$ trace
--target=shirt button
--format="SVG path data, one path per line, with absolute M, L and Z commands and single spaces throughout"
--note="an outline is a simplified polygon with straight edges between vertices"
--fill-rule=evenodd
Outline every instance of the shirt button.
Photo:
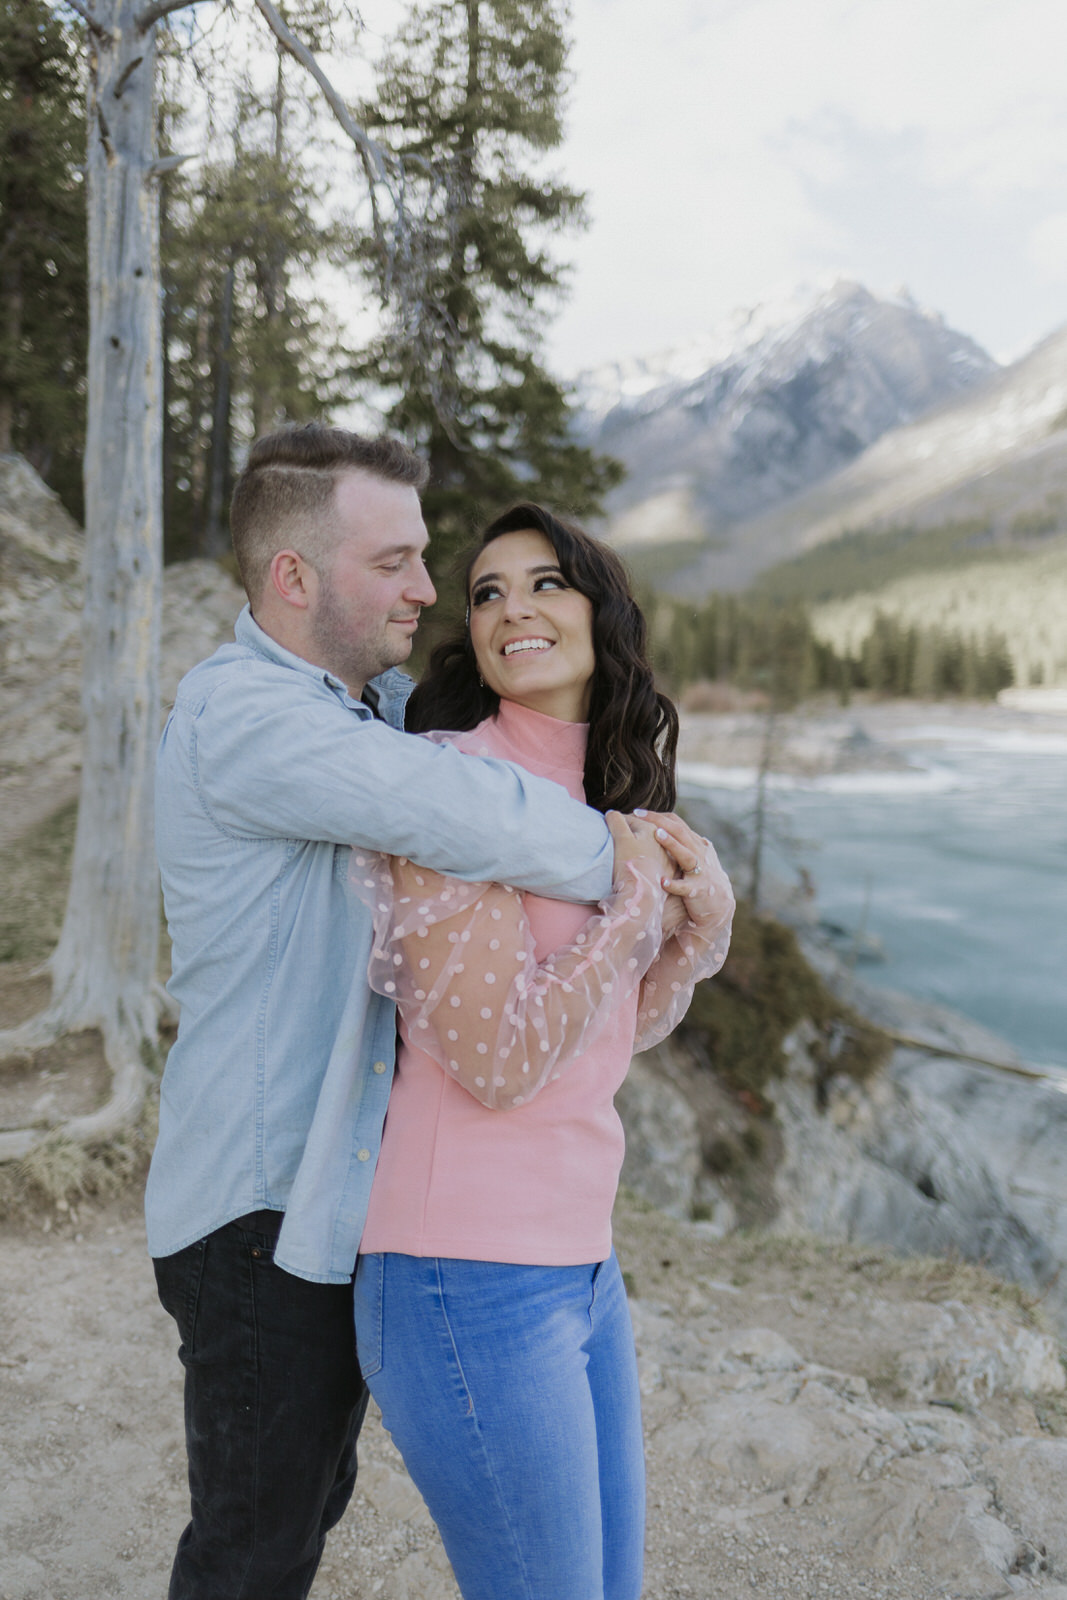
M 370 1157 L 370 1151 L 364 1148 L 359 1150 L 357 1153 L 357 1158 L 362 1162 L 367 1161 Z
M 387 1064 L 383 1061 L 376 1061 L 373 1065 L 373 1071 L 377 1074 L 383 1074 L 387 1069 Z

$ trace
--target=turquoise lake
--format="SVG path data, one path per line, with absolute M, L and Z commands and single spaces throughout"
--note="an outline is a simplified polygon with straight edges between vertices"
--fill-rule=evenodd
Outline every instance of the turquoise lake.
M 1067 1069 L 1067 736 L 1014 730 L 994 731 L 924 722 L 918 713 L 913 726 L 899 729 L 891 742 L 908 763 L 904 771 L 859 770 L 810 780 L 774 775 L 770 781 L 768 866 L 778 877 L 795 880 L 803 867 L 814 881 L 819 918 L 835 927 L 843 954 L 859 950 L 864 978 L 955 1008 L 1003 1036 L 1030 1062 Z M 706 794 L 721 815 L 745 823 L 751 819 L 755 799 L 751 772 L 686 764 L 680 770 L 682 794 Z

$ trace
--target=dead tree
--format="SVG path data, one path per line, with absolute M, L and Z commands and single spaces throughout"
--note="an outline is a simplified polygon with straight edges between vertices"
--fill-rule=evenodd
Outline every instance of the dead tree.
M 193 4 L 186 0 L 66 0 L 86 23 L 89 56 L 87 189 L 90 284 L 87 439 L 84 470 L 86 503 L 82 784 L 70 888 L 60 940 L 49 962 L 53 990 L 48 1008 L 19 1027 L 0 1032 L 0 1057 L 26 1056 L 72 1030 L 99 1028 L 111 1076 L 111 1096 L 100 1110 L 62 1123 L 57 1131 L 80 1143 L 105 1142 L 138 1118 L 146 1089 L 145 1055 L 157 1039 L 160 1014 L 168 1000 L 155 981 L 159 936 L 158 880 L 153 847 L 153 764 L 160 723 L 159 658 L 162 545 L 162 374 L 158 179 L 187 157 L 157 158 L 154 106 L 156 33 L 162 19 Z M 312 53 L 293 35 L 271 0 L 254 0 L 279 44 L 310 72 L 357 151 L 369 178 L 375 226 L 382 227 L 378 193 L 399 196 L 386 154 L 358 127 Z M 52 1130 L 35 1127 L 0 1133 L 0 1161 L 21 1158 Z

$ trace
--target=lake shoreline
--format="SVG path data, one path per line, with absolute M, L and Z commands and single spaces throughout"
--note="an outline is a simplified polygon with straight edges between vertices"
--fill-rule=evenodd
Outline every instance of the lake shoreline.
M 724 787 L 739 787 L 742 773 L 753 782 L 763 764 L 770 772 L 803 780 L 864 772 L 905 773 L 919 770 L 898 746 L 919 744 L 931 754 L 971 737 L 1002 744 L 1067 750 L 1067 698 L 1062 691 L 1027 691 L 1027 703 L 981 702 L 855 699 L 846 706 L 822 698 L 774 716 L 752 709 L 715 712 L 682 712 L 678 756 L 683 775 L 696 767 L 708 767 L 737 776 Z

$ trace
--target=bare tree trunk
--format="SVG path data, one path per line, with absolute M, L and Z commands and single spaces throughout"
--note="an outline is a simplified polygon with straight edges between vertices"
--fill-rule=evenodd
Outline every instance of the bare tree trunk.
M 286 299 L 287 257 L 281 229 L 273 233 L 256 271 L 257 283 L 267 336 L 267 348 L 274 354 L 274 338 L 282 319 Z M 276 369 L 271 359 L 263 376 L 258 375 L 252 387 L 253 428 L 257 436 L 278 425 L 283 416 Z M 284 51 L 278 42 L 275 88 L 271 108 L 273 124 L 273 180 L 280 195 L 282 166 L 285 158 L 285 86 L 283 72 Z
M 90 43 L 88 123 L 89 288 L 88 427 L 85 460 L 85 597 L 83 619 L 83 774 L 70 892 L 60 941 L 50 961 L 54 990 L 49 1012 L 0 1038 L 0 1048 L 32 1049 L 70 1028 L 99 1027 L 112 1073 L 112 1097 L 102 1109 L 65 1125 L 64 1133 L 77 1139 L 106 1138 L 137 1115 L 144 1093 L 143 1045 L 156 1036 L 158 1010 L 154 986 L 159 937 L 158 882 L 153 850 L 153 758 L 158 735 L 161 553 L 161 368 L 157 188 L 154 174 L 154 26 L 141 33 L 134 21 L 134 0 L 96 0 Z M 22 1154 L 39 1137 L 30 1131 L 0 1136 L 0 1157 Z
M 7 357 L 5 364 L 11 370 L 0 373 L 0 453 L 10 453 L 13 449 L 15 408 L 14 403 L 15 381 L 14 366 L 22 329 L 23 299 L 20 268 L 14 243 L 17 225 L 8 230 L 4 251 L 9 263 L 0 278 L 0 291 L 2 295 Z
M 193 550 L 196 555 L 206 555 L 205 529 L 207 512 L 207 484 L 210 446 L 210 421 L 207 400 L 201 393 L 199 384 L 191 391 L 190 416 L 191 458 L 190 463 L 190 498 L 193 529 Z M 210 349 L 210 287 L 201 279 L 197 286 L 197 311 L 194 371 L 198 378 L 208 368 Z
M 231 348 L 235 283 L 235 268 L 232 261 L 225 273 L 219 314 L 218 345 L 215 369 L 215 399 L 211 440 L 211 468 L 207 514 L 204 535 L 205 555 L 216 560 L 225 552 L 227 542 L 222 526 L 222 509 L 229 473 L 231 438 L 230 420 L 231 406 Z
M 155 159 L 155 27 L 164 16 L 193 4 L 193 0 L 66 0 L 87 25 L 89 57 L 88 132 L 89 301 L 88 424 L 85 460 L 86 519 L 83 690 L 84 735 L 82 788 L 69 897 L 60 941 L 51 959 L 52 1000 L 48 1010 L 17 1028 L 0 1032 L 0 1057 L 31 1053 L 70 1029 L 99 1027 L 112 1077 L 112 1096 L 102 1109 L 61 1124 L 62 1135 L 83 1142 L 107 1140 L 135 1119 L 144 1100 L 144 1048 L 155 1040 L 161 995 L 154 981 L 159 939 L 159 899 L 152 827 L 154 754 L 159 732 L 159 663 L 162 521 L 162 424 L 158 176 L 187 158 Z M 311 73 L 361 156 L 373 184 L 384 172 L 382 153 L 356 124 L 310 52 L 292 35 L 272 0 L 255 0 L 275 36 Z M 20 1159 L 42 1139 L 39 1127 L 0 1132 L 0 1161 Z
M 777 713 L 773 706 L 766 711 L 757 778 L 756 796 L 753 819 L 753 838 L 750 868 L 749 897 L 753 911 L 759 912 L 762 886 L 762 878 L 768 816 L 768 787 L 770 774 L 776 752 L 777 732 Z

